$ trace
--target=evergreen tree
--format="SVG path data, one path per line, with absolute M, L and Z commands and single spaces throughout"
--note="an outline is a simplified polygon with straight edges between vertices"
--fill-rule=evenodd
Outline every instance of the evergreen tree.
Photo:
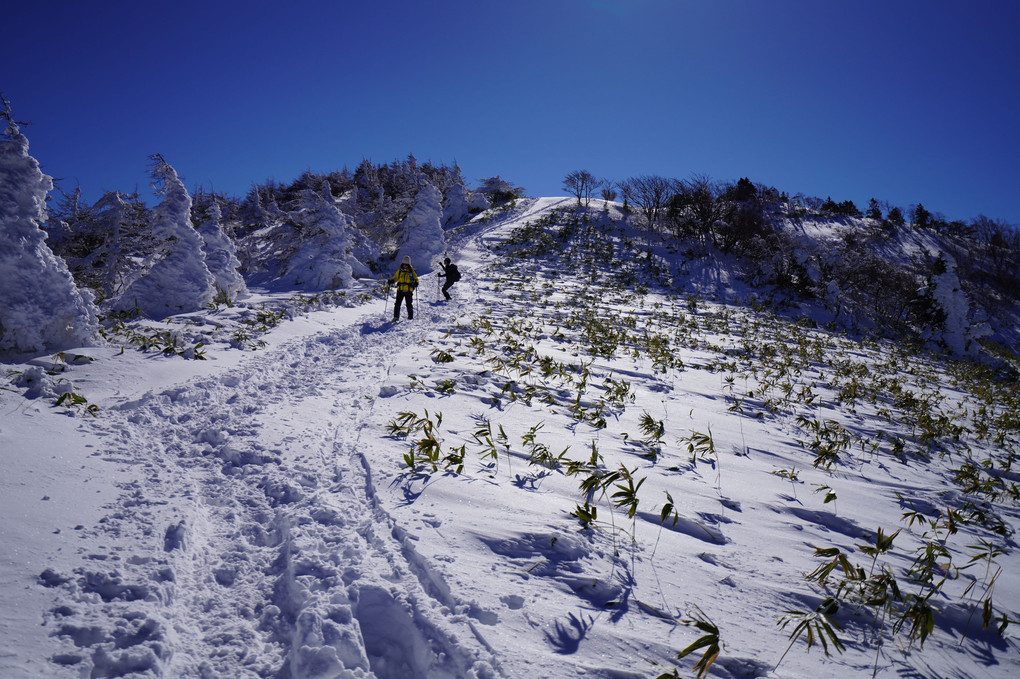
M 56 202 L 56 208 L 50 203 L 47 222 L 44 227 L 48 237 L 48 244 L 51 250 L 58 256 L 67 260 L 66 249 L 70 246 L 72 224 L 88 217 L 89 207 L 85 204 L 81 187 L 77 186 L 70 194 L 58 189 L 61 195 Z M 77 278 L 72 269 L 72 274 Z
M 735 186 L 731 187 L 725 194 L 725 199 L 738 202 L 745 202 L 757 198 L 758 194 L 756 187 L 749 179 L 745 177 L 738 180 Z
M 152 171 L 154 186 L 163 199 L 152 211 L 150 227 L 156 246 L 141 272 L 111 304 L 114 309 L 125 311 L 137 310 L 148 318 L 162 318 L 173 314 L 198 310 L 213 302 L 216 292 L 215 279 L 206 266 L 202 240 L 194 228 L 191 219 L 191 198 L 173 167 L 157 154 L 151 157 L 154 163 Z
M 905 218 L 900 208 L 894 206 L 889 209 L 887 216 L 888 223 L 898 226 L 903 226 L 905 223 Z
M 433 268 L 433 261 L 444 253 L 446 245 L 442 225 L 442 196 L 438 189 L 428 183 L 418 194 L 414 206 L 399 227 L 401 246 L 397 255 L 398 260 L 405 256 L 410 256 L 413 267 L 420 272 L 427 272 Z
M 360 207 L 375 207 L 382 202 L 383 190 L 378 170 L 372 162 L 364 158 L 354 173 L 354 182 L 357 189 L 357 195 Z
M 248 292 L 246 284 L 239 272 L 240 264 L 234 243 L 224 232 L 222 226 L 222 212 L 215 196 L 202 194 L 197 197 L 195 208 L 198 224 L 197 229 L 202 238 L 206 264 L 214 278 L 217 291 L 217 299 L 229 300 L 233 301 L 247 296 Z
M 304 290 L 313 291 L 350 287 L 355 269 L 362 272 L 365 268 L 353 255 L 353 244 L 347 231 L 354 228 L 353 221 L 338 210 L 330 196 L 307 189 L 300 195 L 297 214 L 293 218 L 301 226 L 302 236 L 301 245 L 287 264 L 282 277 L 283 281 Z
M 91 293 L 77 288 L 65 263 L 53 254 L 46 242 L 46 234 L 40 227 L 46 219 L 45 197 L 53 187 L 52 178 L 42 173 L 39 164 L 29 153 L 29 143 L 14 120 L 8 102 L 0 96 L 0 122 L 6 125 L 0 136 L 0 290 L 0 352 L 22 352 L 52 350 L 93 344 L 98 341 L 98 323 Z
M 931 214 L 922 204 L 918 203 L 911 211 L 912 222 L 915 227 L 923 229 L 931 227 Z

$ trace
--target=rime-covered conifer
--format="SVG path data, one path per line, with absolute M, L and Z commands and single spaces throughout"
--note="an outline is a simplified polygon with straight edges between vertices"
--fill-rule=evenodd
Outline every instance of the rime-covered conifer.
M 203 240 L 203 250 L 205 254 L 205 263 L 210 272 L 214 276 L 218 299 L 236 300 L 248 296 L 247 285 L 239 272 L 240 264 L 234 242 L 225 233 L 222 226 L 222 211 L 215 197 L 210 195 L 200 195 L 196 201 L 197 229 Z
M 445 252 L 446 244 L 442 226 L 442 195 L 439 190 L 430 184 L 426 184 L 416 197 L 414 205 L 399 227 L 401 245 L 397 255 L 398 262 L 405 256 L 411 257 L 412 266 L 419 272 L 429 272 Z
M 64 261 L 54 255 L 46 242 L 46 234 L 40 227 L 46 219 L 45 197 L 53 187 L 52 178 L 42 173 L 39 164 L 29 153 L 29 143 L 14 120 L 8 103 L 0 97 L 0 123 L 6 127 L 0 134 L 0 290 L 0 352 L 35 352 L 96 344 L 98 340 L 98 323 L 91 293 L 78 289 Z
M 468 191 L 463 183 L 455 183 L 450 186 L 443 197 L 442 207 L 443 207 L 442 223 L 445 229 L 460 224 L 471 214 L 472 208 L 468 198 Z
M 193 226 L 191 219 L 191 198 L 173 167 L 160 156 L 155 154 L 152 174 L 154 185 L 163 199 L 152 211 L 150 226 L 155 247 L 142 272 L 112 303 L 114 309 L 128 311 L 136 309 L 143 315 L 150 318 L 162 318 L 173 314 L 198 310 L 213 302 L 216 293 L 215 280 L 205 263 L 202 239 Z
M 367 269 L 353 255 L 354 246 L 347 232 L 355 228 L 352 220 L 337 208 L 331 198 L 311 190 L 306 190 L 301 194 L 298 211 L 294 218 L 301 227 L 302 235 L 300 247 L 287 264 L 281 280 L 301 289 L 311 291 L 350 287 L 355 271 L 362 272 Z

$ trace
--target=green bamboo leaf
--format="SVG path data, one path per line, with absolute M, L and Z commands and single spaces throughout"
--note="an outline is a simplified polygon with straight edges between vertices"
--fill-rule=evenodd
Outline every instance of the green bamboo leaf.
M 704 647 L 716 644 L 718 640 L 717 636 L 713 634 L 708 634 L 701 637 L 683 650 L 678 653 L 678 658 L 683 658 L 697 650 Z M 698 628 L 702 628 L 698 624 Z

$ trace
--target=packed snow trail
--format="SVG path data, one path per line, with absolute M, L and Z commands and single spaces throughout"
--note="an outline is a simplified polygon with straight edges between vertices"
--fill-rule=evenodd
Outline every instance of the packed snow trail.
M 137 477 L 96 529 L 96 541 L 133 546 L 131 554 L 91 553 L 78 573 L 46 573 L 51 585 L 65 590 L 48 621 L 71 645 L 53 660 L 78 676 L 82 666 L 91 666 L 91 677 L 116 677 L 135 673 L 171 677 L 497 677 L 496 665 L 468 612 L 415 554 L 409 541 L 375 501 L 370 471 L 357 450 L 361 429 L 386 378 L 392 357 L 436 328 L 441 314 L 423 302 L 414 321 L 383 331 L 375 313 L 362 324 L 312 336 L 254 355 L 243 368 L 201 379 L 123 404 L 97 422 L 108 457 L 139 465 Z

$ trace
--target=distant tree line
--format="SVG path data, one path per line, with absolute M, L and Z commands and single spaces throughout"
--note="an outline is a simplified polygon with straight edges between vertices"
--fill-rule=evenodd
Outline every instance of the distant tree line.
M 297 273 L 297 259 L 309 257 L 308 244 L 324 249 L 342 247 L 345 253 L 334 253 L 334 259 L 349 259 L 354 275 L 374 275 L 411 239 L 407 231 L 415 226 L 405 220 L 413 210 L 435 215 L 444 229 L 487 209 L 510 204 L 524 195 L 524 190 L 496 176 L 479 180 L 479 188 L 468 190 L 458 165 L 420 163 L 413 155 L 401 161 L 379 164 L 364 159 L 353 171 L 347 168 L 327 173 L 305 172 L 289 184 L 270 180 L 255 185 L 240 199 L 195 188 L 190 208 L 191 226 L 204 228 L 207 244 L 222 234 L 220 257 L 233 262 L 239 277 L 264 283 L 276 280 L 305 288 L 342 287 L 349 274 L 327 276 Z M 65 260 L 78 285 L 93 290 L 100 302 L 119 296 L 154 263 L 166 246 L 166 236 L 154 232 L 155 208 L 146 207 L 137 193 L 110 191 L 91 204 L 85 202 L 80 187 L 59 195 L 44 224 L 51 249 Z M 218 293 L 221 299 L 230 299 L 242 289 L 237 285 L 223 289 L 222 283 Z
M 786 197 L 773 188 L 754 184 L 744 177 L 732 185 L 716 182 L 700 174 L 683 180 L 653 175 L 641 175 L 617 181 L 597 178 L 588 171 L 581 170 L 567 174 L 563 185 L 577 200 L 578 206 L 589 206 L 593 196 L 598 195 L 605 201 L 622 200 L 624 210 L 639 215 L 647 227 L 677 240 L 691 239 L 729 251 L 739 240 L 767 228 L 765 216 L 770 204 L 785 201 Z
M 871 199 L 865 212 L 849 200 L 840 201 L 788 194 L 743 177 L 735 182 L 719 182 L 701 174 L 681 179 L 646 174 L 616 181 L 598 178 L 582 170 L 567 174 L 563 187 L 576 197 L 578 206 L 587 206 L 598 191 L 607 202 L 619 196 L 624 211 L 650 234 L 684 251 L 689 258 L 710 257 L 716 252 L 738 256 L 749 281 L 794 295 L 819 300 L 853 327 L 880 327 L 897 335 L 924 333 L 946 321 L 934 298 L 951 294 L 938 286 L 951 286 L 947 275 L 958 281 L 958 288 L 979 306 L 974 316 L 994 317 L 1020 298 L 1020 232 L 1015 225 L 981 216 L 969 221 L 950 221 L 919 203 L 906 210 Z M 814 222 L 832 234 L 822 247 L 817 239 L 798 238 L 796 226 Z M 919 255 L 910 235 L 924 231 L 942 251 Z
M 135 315 L 157 319 L 243 298 L 251 281 L 285 290 L 322 291 L 349 288 L 356 278 L 373 277 L 406 255 L 420 271 L 427 272 L 441 260 L 447 246 L 445 232 L 485 210 L 511 208 L 525 191 L 498 176 L 480 179 L 477 189 L 467 189 L 459 167 L 420 162 L 413 156 L 383 165 L 364 160 L 356 168 L 321 174 L 306 172 L 288 185 L 271 180 L 254 186 L 243 198 L 233 198 L 199 189 L 189 192 L 175 170 L 161 154 L 152 155 L 150 173 L 159 202 L 150 208 L 134 193 L 110 191 L 88 204 L 79 186 L 49 204 L 53 183 L 29 152 L 29 144 L 5 99 L 0 95 L 0 260 L 0 284 L 6 295 L 0 302 L 0 351 L 29 351 L 87 344 L 97 338 L 101 323 Z

